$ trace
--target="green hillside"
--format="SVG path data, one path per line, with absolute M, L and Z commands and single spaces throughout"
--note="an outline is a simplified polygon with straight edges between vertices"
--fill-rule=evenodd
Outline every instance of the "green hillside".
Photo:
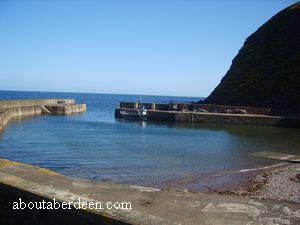
M 246 39 L 244 45 L 240 50 L 237 56 L 233 59 L 231 67 L 223 78 L 220 83 L 205 101 L 206 103 L 215 104 L 241 105 L 245 106 L 268 107 L 300 113 L 300 3 L 298 2 L 280 12 L 269 20 L 254 33 Z

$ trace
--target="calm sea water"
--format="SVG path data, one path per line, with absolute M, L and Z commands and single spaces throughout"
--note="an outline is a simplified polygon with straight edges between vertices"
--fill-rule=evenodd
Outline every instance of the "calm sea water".
M 208 185 L 205 177 L 212 174 L 244 168 L 251 168 L 274 164 L 276 161 L 252 157 L 251 153 L 259 151 L 273 151 L 291 153 L 300 153 L 300 129 L 265 127 L 201 124 L 137 122 L 129 122 L 114 119 L 114 110 L 120 101 L 137 101 L 140 96 L 128 95 L 94 94 L 31 92 L 16 92 L 0 91 L 0 99 L 55 98 L 74 98 L 79 102 L 87 103 L 88 112 L 82 114 L 67 116 L 38 116 L 10 122 L 0 140 L 0 157 L 41 166 L 71 176 L 91 179 L 151 186 L 174 186 L 183 188 L 200 189 Z M 197 101 L 197 98 L 154 96 L 143 96 L 143 102 Z M 215 182 L 224 182 L 223 179 Z

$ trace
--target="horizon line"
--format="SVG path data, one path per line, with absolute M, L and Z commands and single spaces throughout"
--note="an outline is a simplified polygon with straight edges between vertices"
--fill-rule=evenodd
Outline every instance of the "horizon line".
M 128 95 L 145 96 L 149 96 L 166 97 L 175 97 L 192 98 L 197 98 L 204 99 L 208 97 L 192 96 L 186 96 L 172 95 L 168 95 L 150 94 L 139 94 L 125 93 L 127 94 L 121 93 L 112 93 L 94 92 L 85 92 L 67 91 L 44 91 L 38 90 L 40 91 L 24 90 L 6 90 L 0 89 L 0 92 L 5 92 L 3 91 L 12 92 L 33 92 L 56 93 L 62 93 L 79 94 L 96 94 L 113 95 Z

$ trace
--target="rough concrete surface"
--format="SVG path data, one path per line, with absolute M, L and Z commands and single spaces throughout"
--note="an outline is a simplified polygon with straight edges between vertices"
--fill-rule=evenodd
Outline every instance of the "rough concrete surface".
M 12 189 L 18 189 L 32 194 L 36 196 L 41 196 L 50 199 L 55 198 L 60 201 L 75 201 L 79 198 L 85 201 L 117 202 L 124 201 L 132 203 L 132 210 L 91 210 L 88 212 L 99 216 L 99 224 L 105 224 L 100 220 L 112 219 L 112 221 L 121 221 L 131 224 L 197 224 L 229 225 L 289 224 L 300 224 L 300 205 L 292 202 L 267 200 L 260 200 L 241 197 L 223 196 L 204 194 L 195 194 L 186 192 L 174 191 L 163 191 L 159 189 L 91 181 L 67 177 L 51 171 L 38 167 L 11 161 L 4 159 L 0 159 L 0 183 Z M 8 205 L 13 203 L 7 202 Z

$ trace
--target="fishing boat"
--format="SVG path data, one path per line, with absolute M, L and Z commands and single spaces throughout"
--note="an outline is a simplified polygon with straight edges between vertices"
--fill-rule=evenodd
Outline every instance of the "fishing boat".
M 142 108 L 134 109 L 129 109 L 131 110 L 125 109 L 120 111 L 120 114 L 122 118 L 127 119 L 144 120 L 146 120 L 148 115 L 147 109 L 144 108 L 146 107 L 140 107 Z

